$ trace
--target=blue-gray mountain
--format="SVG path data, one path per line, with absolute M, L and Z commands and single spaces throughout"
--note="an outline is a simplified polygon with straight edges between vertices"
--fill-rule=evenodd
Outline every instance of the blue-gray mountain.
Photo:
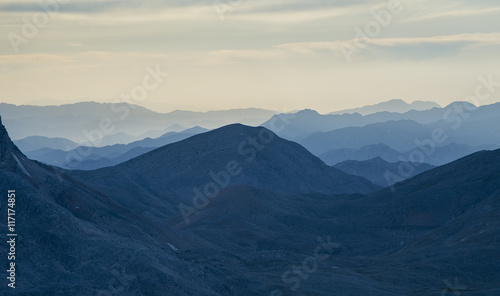
M 275 113 L 274 111 L 252 108 L 203 112 L 181 111 L 175 111 L 167 113 L 158 113 L 136 105 L 124 103 L 106 103 L 83 102 L 58 106 L 18 106 L 10 104 L 0 103 L 0 111 L 5 125 L 14 139 L 20 139 L 30 136 L 61 137 L 77 142 L 93 142 L 94 146 L 102 146 L 120 143 L 124 144 L 150 137 L 157 137 L 171 131 L 178 131 L 197 126 L 212 129 L 236 122 L 252 125 L 257 125 L 269 119 Z M 103 140 L 97 140 L 102 134 Z
M 328 165 L 335 165 L 341 162 L 352 160 L 357 161 L 364 161 L 379 157 L 388 162 L 392 162 L 409 161 L 415 152 L 424 153 L 425 159 L 425 162 L 435 166 L 443 165 L 473 153 L 483 150 L 492 148 L 487 145 L 477 147 L 461 144 L 451 143 L 443 146 L 437 146 L 433 149 L 425 150 L 425 152 L 433 151 L 430 153 L 425 153 L 418 147 L 407 151 L 400 152 L 384 144 L 376 144 L 364 146 L 358 149 L 352 148 L 348 148 L 332 149 L 318 156 L 323 161 Z M 418 158 L 413 156 L 418 161 L 422 161 Z
M 500 134 L 500 116 L 499 118 L 471 120 L 463 121 L 457 129 L 454 124 L 444 121 L 424 125 L 410 120 L 390 121 L 372 124 L 361 127 L 350 127 L 338 129 L 332 131 L 316 133 L 298 141 L 305 147 L 314 154 L 319 156 L 328 153 L 328 151 L 348 148 L 356 150 L 366 146 L 382 143 L 402 153 L 404 157 L 409 156 L 414 151 L 420 151 L 418 157 L 414 154 L 409 161 L 418 162 L 426 162 L 440 165 L 456 159 L 453 155 L 464 156 L 463 153 L 479 151 L 485 148 L 492 149 L 500 147 L 500 138 L 494 135 Z M 447 155 L 444 151 L 448 151 L 452 154 Z
M 450 291 L 466 295 L 500 295 L 500 268 L 500 237 L 500 150 L 479 152 L 444 166 L 430 170 L 387 189 L 365 194 L 321 194 L 316 192 L 352 190 L 353 186 L 374 186 L 360 178 L 349 177 L 335 169 L 331 170 L 299 145 L 277 138 L 263 146 L 271 135 L 259 129 L 235 125 L 202 134 L 158 149 L 115 167 L 88 172 L 72 172 L 72 176 L 26 158 L 10 140 L 4 128 L 0 124 L 0 185 L 2 190 L 15 189 L 18 198 L 16 212 L 19 223 L 18 281 L 16 291 L 19 295 L 112 295 L 118 291 L 123 295 L 189 295 L 334 295 L 441 295 Z M 228 171 L 227 163 L 238 160 L 242 169 L 238 183 L 225 188 L 186 223 L 177 208 L 179 200 L 185 200 L 183 188 L 204 186 L 206 171 Z M 6 212 L 7 203 L 1 202 L 0 211 Z M 0 252 L 5 253 L 8 245 L 1 244 Z M 320 250 L 321 260 L 311 259 Z M 6 230 L 6 220 L 1 219 L 0 226 Z M 6 293 L 7 285 L 1 285 L 0 292 Z M 336 181 L 328 176 L 341 176 Z
M 174 206 L 167 210 L 176 212 L 179 202 L 189 202 L 197 189 L 209 196 L 218 192 L 213 188 L 223 188 L 233 184 L 245 184 L 280 193 L 319 193 L 323 194 L 344 193 L 366 193 L 380 188 L 361 177 L 348 175 L 337 169 L 326 165 L 300 145 L 280 138 L 270 131 L 261 127 L 250 127 L 238 124 L 234 124 L 192 137 L 182 141 L 162 147 L 129 161 L 113 167 L 87 172 L 75 172 L 71 174 L 86 182 L 113 194 L 118 199 L 128 199 L 129 193 L 135 192 L 137 202 L 142 199 L 149 199 L 150 195 L 160 196 Z M 121 188 L 117 191 L 117 182 L 121 183 Z M 114 186 L 113 190 L 108 186 Z
M 379 157 L 376 157 L 371 159 L 362 161 L 348 160 L 339 163 L 333 166 L 349 174 L 363 177 L 375 184 L 384 187 L 392 185 L 403 180 L 408 179 L 435 167 L 425 163 L 414 163 L 401 161 L 392 163 L 386 161 Z
M 304 143 L 304 139 L 314 134 L 322 132 L 327 132 L 348 127 L 362 127 L 373 124 L 394 121 L 410 120 L 432 129 L 438 126 L 457 133 L 468 133 L 464 127 L 469 126 L 480 128 L 478 136 L 484 141 L 489 126 L 488 124 L 496 123 L 497 127 L 500 120 L 500 103 L 478 107 L 466 102 L 455 102 L 445 107 L 441 108 L 436 107 L 429 110 L 412 110 L 404 113 L 390 112 L 380 112 L 364 116 L 358 113 L 348 114 L 322 115 L 312 110 L 305 110 L 292 114 L 283 114 L 275 115 L 269 120 L 262 124 L 284 138 Z M 474 146 L 480 145 L 482 143 L 470 143 L 465 143 Z M 394 146 L 389 143 L 384 143 L 392 147 Z M 463 141 L 471 141 L 468 138 Z M 371 144 L 381 143 L 379 141 Z
M 405 113 L 414 110 L 420 111 L 425 110 L 429 110 L 435 108 L 440 108 L 440 106 L 436 103 L 428 101 L 415 101 L 411 103 L 406 103 L 405 101 L 397 99 L 389 100 L 389 101 L 363 107 L 343 110 L 332 112 L 328 114 L 350 114 L 357 113 L 363 115 L 367 115 L 376 113 L 381 112 L 386 112 Z
M 165 145 L 179 141 L 200 133 L 208 131 L 209 130 L 199 127 L 195 127 L 179 132 L 169 132 L 157 138 L 147 138 L 127 144 L 117 144 L 109 146 L 100 147 L 84 146 L 79 146 L 74 149 L 69 150 L 45 148 L 29 151 L 21 150 L 30 158 L 44 163 L 66 169 L 79 170 L 92 170 L 116 165 L 146 153 Z M 21 139 L 19 142 L 24 143 Z

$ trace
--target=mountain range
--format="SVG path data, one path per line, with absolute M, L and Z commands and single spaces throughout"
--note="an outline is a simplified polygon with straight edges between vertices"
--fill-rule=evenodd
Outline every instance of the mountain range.
M 257 124 L 266 121 L 260 125 L 274 131 L 277 135 L 301 144 L 329 165 L 349 160 L 367 160 L 379 156 L 389 162 L 424 162 L 433 165 L 442 165 L 483 149 L 494 149 L 500 147 L 498 136 L 500 103 L 478 107 L 466 102 L 455 102 L 443 108 L 432 102 L 419 102 L 408 104 L 400 100 L 392 100 L 372 106 L 366 106 L 359 109 L 364 114 L 339 112 L 334 115 L 322 115 L 313 110 L 305 110 L 292 114 L 277 114 L 261 109 L 217 111 L 202 113 L 177 111 L 166 114 L 157 113 L 134 105 L 118 104 L 81 103 L 70 105 L 41 107 L 0 104 L 0 110 L 4 109 L 12 130 L 39 130 L 54 136 L 31 136 L 14 141 L 26 155 L 41 162 L 67 169 L 89 170 L 112 166 L 149 152 L 155 148 L 184 139 L 208 129 L 199 125 L 186 129 L 183 125 L 190 126 L 207 118 L 219 118 L 222 122 L 248 121 Z M 109 133 L 95 128 L 104 119 L 109 119 L 113 131 Z M 70 134 L 82 141 L 77 142 L 59 136 Z M 442 140 L 437 144 L 433 139 L 435 132 L 441 134 Z M 385 107 L 396 112 L 385 111 L 369 113 Z M 374 151 L 376 145 L 382 145 L 386 151 Z M 427 144 L 432 153 L 421 151 Z M 365 154 L 369 150 L 373 157 Z M 418 109 L 407 111 L 410 107 Z
M 493 122 L 499 122 L 500 103 L 496 103 L 477 107 L 467 102 L 454 102 L 442 108 L 438 107 L 427 110 L 412 110 L 402 113 L 384 111 L 366 115 L 364 116 L 358 113 L 348 114 L 331 114 L 323 115 L 313 110 L 303 110 L 293 114 L 278 114 L 262 124 L 282 137 L 291 140 L 301 142 L 312 134 L 327 132 L 350 127 L 359 127 L 392 121 L 396 122 L 405 121 L 412 121 L 429 128 L 434 128 L 438 126 L 458 132 L 465 132 L 464 129 L 465 124 L 471 126 L 475 124 L 479 125 L 478 128 L 485 127 Z M 479 131 L 486 133 L 488 129 Z
M 434 102 L 428 101 L 415 101 L 411 103 L 406 103 L 405 101 L 398 99 L 394 99 L 388 101 L 362 107 L 337 111 L 329 113 L 333 115 L 338 114 L 350 114 L 357 113 L 363 115 L 367 115 L 376 113 L 381 112 L 386 112 L 405 113 L 414 110 L 420 111 L 425 110 L 429 110 L 435 108 L 440 108 L 441 106 Z
M 116 144 L 102 147 L 80 146 L 70 150 L 66 150 L 62 147 L 69 147 L 69 145 L 61 146 L 54 145 L 53 148 L 38 148 L 46 143 L 54 143 L 54 138 L 34 137 L 41 140 L 38 145 L 28 145 L 27 141 L 33 139 L 33 137 L 29 137 L 18 141 L 14 141 L 17 145 L 19 142 L 22 146 L 21 150 L 29 157 L 47 164 L 67 169 L 91 170 L 115 165 L 121 163 L 165 145 L 179 141 L 200 133 L 205 132 L 209 130 L 199 127 L 195 127 L 179 132 L 169 132 L 157 138 L 147 138 L 127 144 Z M 37 148 L 33 151 L 28 149 Z
M 349 160 L 336 164 L 334 167 L 339 169 L 348 174 L 363 177 L 375 184 L 384 187 L 390 186 L 398 182 L 408 179 L 435 167 L 426 163 L 415 163 L 399 161 L 394 163 L 388 162 L 379 157 L 377 157 L 363 161 Z
M 296 193 L 319 193 L 324 194 L 347 193 L 366 193 L 379 188 L 363 178 L 349 175 L 335 168 L 326 165 L 318 158 L 298 144 L 280 138 L 270 131 L 261 127 L 250 127 L 238 124 L 234 124 L 194 136 L 182 141 L 164 146 L 119 165 L 94 171 L 73 171 L 69 173 L 85 182 L 110 193 L 110 185 L 114 187 L 112 195 L 118 199 L 127 199 L 128 192 L 134 192 L 137 196 L 134 202 L 155 194 L 167 199 L 169 204 L 175 206 L 164 211 L 177 210 L 177 205 L 182 202 L 189 202 L 196 192 L 201 192 L 207 197 L 214 195 L 220 190 L 232 184 L 244 184 L 283 194 Z M 114 184 L 118 181 L 122 183 L 120 190 Z
M 192 127 L 199 126 L 209 129 L 220 127 L 235 122 L 239 122 L 249 125 L 258 125 L 267 120 L 277 112 L 253 108 L 203 112 L 181 111 L 175 111 L 167 113 L 158 113 L 137 105 L 125 103 L 107 103 L 83 102 L 58 106 L 31 106 L 0 103 L 0 112 L 4 123 L 16 141 L 31 136 L 40 136 L 65 138 L 77 143 L 86 142 L 88 147 L 89 142 L 96 146 L 103 146 L 121 143 L 126 144 L 136 140 L 141 140 L 147 137 L 157 137 L 172 131 L 178 132 Z
M 500 293 L 500 260 L 498 256 L 500 223 L 500 150 L 478 152 L 448 164 L 432 169 L 382 190 L 363 178 L 348 175 L 338 169 L 327 166 L 300 145 L 280 138 L 266 129 L 236 125 L 230 125 L 164 146 L 114 167 L 90 171 L 62 171 L 29 159 L 13 144 L 0 122 L 0 184 L 2 188 L 16 190 L 16 219 L 19 223 L 18 282 L 16 292 L 25 295 L 145 295 L 162 295 L 167 291 L 173 295 L 332 295 L 332 290 L 337 295 L 442 295 L 450 292 L 465 295 L 496 295 Z M 218 185 L 219 191 L 196 200 L 194 188 L 203 191 L 214 187 Z M 198 210 L 187 218 L 178 206 L 183 204 Z M 7 202 L 0 202 L 0 211 L 7 212 Z M 6 220 L 0 220 L 0 227 L 7 229 Z M 7 244 L 1 244 L 0 251 L 7 252 Z

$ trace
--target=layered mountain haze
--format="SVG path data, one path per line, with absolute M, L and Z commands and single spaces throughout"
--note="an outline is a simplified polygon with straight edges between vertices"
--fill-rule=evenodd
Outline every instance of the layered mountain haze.
M 147 137 L 157 137 L 171 131 L 179 131 L 198 126 L 210 129 L 217 128 L 231 123 L 238 122 L 250 125 L 258 125 L 268 119 L 277 112 L 268 110 L 253 108 L 203 112 L 181 111 L 175 111 L 167 113 L 158 113 L 137 105 L 125 103 L 107 103 L 83 102 L 58 106 L 38 106 L 16 105 L 0 103 L 0 112 L 3 116 L 5 126 L 9 128 L 11 134 L 15 140 L 31 136 L 60 137 L 68 139 L 78 143 L 83 142 L 92 142 L 96 147 L 121 143 L 126 144 L 136 140 L 141 140 Z
M 482 149 L 494 149 L 500 147 L 500 143 L 497 138 L 500 104 L 494 104 L 478 107 L 466 102 L 455 102 L 443 108 L 436 106 L 432 102 L 413 105 L 397 100 L 379 103 L 377 108 L 404 105 L 415 110 L 395 110 L 403 113 L 383 111 L 362 115 L 358 113 L 348 114 L 322 115 L 313 110 L 305 110 L 292 114 L 275 114 L 269 111 L 256 109 L 201 112 L 174 111 L 163 115 L 135 105 L 121 104 L 81 103 L 59 106 L 20 106 L 0 104 L 0 110 L 4 110 L 11 130 L 18 136 L 29 130 L 39 130 L 39 134 L 50 134 L 51 137 L 32 136 L 16 140 L 25 154 L 44 163 L 68 169 L 80 169 L 89 170 L 116 165 L 166 144 L 178 141 L 207 130 L 206 126 L 219 126 L 212 124 L 198 126 L 192 125 L 207 120 L 222 120 L 220 125 L 236 122 L 250 122 L 254 125 L 260 124 L 286 139 L 298 142 L 330 165 L 347 160 L 366 160 L 370 158 L 357 156 L 365 146 L 384 145 L 396 151 L 375 152 L 374 157 L 379 156 L 390 162 L 401 161 L 410 161 L 409 156 L 421 143 L 431 139 L 435 130 L 442 130 L 444 142 L 435 144 L 435 150 L 424 161 L 433 165 L 441 165 Z M 75 160 L 68 161 L 67 150 L 78 150 L 69 152 Z M 372 110 L 374 106 L 366 106 L 360 109 Z M 75 145 L 75 137 L 83 142 Z M 92 153 L 80 153 L 90 149 Z M 96 112 L 87 112 L 92 108 Z M 108 127 L 103 130 L 100 126 Z M 109 121 L 102 122 L 103 118 Z
M 416 146 L 415 139 L 424 139 L 433 133 L 431 129 L 414 121 L 408 120 L 403 120 L 399 121 L 390 121 L 372 124 L 362 127 L 349 127 L 338 129 L 328 132 L 313 134 L 299 142 L 315 155 L 320 155 L 332 149 L 349 148 L 358 149 L 374 143 L 383 143 L 399 151 L 404 151 L 409 150 Z
M 384 187 L 390 186 L 397 182 L 399 182 L 434 168 L 432 165 L 424 163 L 419 163 L 403 162 L 401 161 L 392 163 L 386 161 L 379 157 L 377 157 L 363 161 L 349 160 L 336 164 L 334 167 L 339 169 L 349 174 L 363 177 L 375 184 Z
M 441 106 L 436 103 L 428 101 L 415 101 L 411 103 L 406 103 L 405 101 L 397 99 L 389 101 L 367 106 L 351 109 L 342 110 L 333 112 L 328 114 L 350 114 L 357 113 L 362 115 L 366 115 L 381 112 L 390 112 L 403 113 L 408 112 L 412 110 L 422 111 L 423 110 L 427 110 L 435 108 L 440 108 Z
M 427 171 L 384 190 L 361 177 L 352 176 L 326 165 L 300 145 L 280 138 L 266 129 L 236 124 L 210 131 L 162 147 L 114 167 L 90 171 L 69 171 L 71 177 L 49 166 L 27 159 L 11 141 L 4 127 L 0 125 L 0 185 L 4 188 L 16 188 L 18 218 L 23 227 L 19 237 L 19 276 L 16 291 L 28 295 L 90 295 L 112 293 L 111 287 L 120 274 L 121 295 L 159 295 L 157 291 L 168 291 L 174 295 L 271 295 L 296 293 L 300 295 L 331 295 L 333 289 L 337 295 L 438 295 L 447 288 L 446 281 L 459 280 L 461 295 L 494 295 L 500 292 L 496 282 L 500 281 L 499 260 L 496 254 L 499 247 L 500 187 L 500 150 L 479 152 L 444 166 Z M 208 198 L 209 203 L 186 221 L 178 206 L 192 201 L 195 189 L 202 192 L 210 182 L 221 190 Z M 307 262 L 318 248 L 322 250 L 315 269 L 310 269 Z M 6 203 L 0 203 L 0 210 L 6 212 Z M 6 252 L 7 245 L 1 245 L 0 251 Z M 294 268 L 307 278 L 293 272 Z
M 346 193 L 367 193 L 380 188 L 361 177 L 348 175 L 337 169 L 326 165 L 300 145 L 280 138 L 266 128 L 256 128 L 235 124 L 204 133 L 176 143 L 165 146 L 114 167 L 87 172 L 75 171 L 69 173 L 111 195 L 124 204 L 139 203 L 151 206 L 151 202 L 168 212 L 176 212 L 180 203 L 189 203 L 196 194 L 200 192 L 207 196 L 216 195 L 218 191 L 232 184 L 244 184 L 279 193 L 319 193 L 323 194 Z
M 419 147 L 406 151 L 401 152 L 394 149 L 385 144 L 374 144 L 364 146 L 358 149 L 352 148 L 346 148 L 332 149 L 318 156 L 328 165 L 335 165 L 342 162 L 349 161 L 365 161 L 379 157 L 384 160 L 392 163 L 404 161 L 409 161 L 415 153 L 424 153 Z M 441 146 L 429 147 L 423 148 L 433 152 L 424 154 L 425 162 L 435 166 L 443 165 L 478 151 L 489 149 L 494 149 L 497 145 L 484 145 L 476 147 L 463 144 L 451 143 Z M 421 161 L 421 159 L 417 159 L 417 161 Z
M 496 103 L 477 107 L 467 102 L 454 102 L 442 108 L 438 106 L 428 110 L 411 110 L 403 113 L 382 111 L 364 116 L 358 113 L 348 114 L 330 114 L 324 115 L 312 110 L 305 110 L 292 114 L 276 114 L 262 125 L 272 130 L 282 137 L 291 140 L 302 142 L 308 137 L 314 134 L 328 132 L 349 127 L 363 127 L 375 124 L 393 121 L 397 122 L 404 121 L 413 121 L 425 127 L 430 128 L 440 127 L 446 129 L 447 131 L 461 134 L 467 132 L 462 128 L 472 125 L 476 125 L 476 130 L 481 132 L 476 136 L 482 141 L 474 145 L 470 137 L 460 139 L 473 147 L 484 143 L 487 139 L 488 126 L 493 122 L 499 122 L 500 103 Z M 275 123 L 286 121 L 285 125 Z
M 0 244 L 0 296 L 500 296 L 500 6 L 498 1 L 298 0 L 222 0 L 120 1 L 4 0 L 0 2 L 0 96 L 0 228 L 4 242 Z
M 385 144 L 379 143 L 380 144 L 367 145 L 362 147 L 358 149 L 352 148 L 347 148 L 333 149 L 319 155 L 319 158 L 324 161 L 328 165 L 334 165 L 346 161 L 350 160 L 357 161 L 366 161 L 375 158 L 379 157 L 384 160 L 388 162 L 398 162 L 400 157 L 402 153 L 394 149 Z
M 178 132 L 169 132 L 159 137 L 152 139 L 150 137 L 127 144 L 116 144 L 108 146 L 99 147 L 87 146 L 79 146 L 74 149 L 69 150 L 46 148 L 42 148 L 31 151 L 25 151 L 25 154 L 31 158 L 47 164 L 66 169 L 81 170 L 91 170 L 116 165 L 153 150 L 159 147 L 185 139 L 194 135 L 208 131 L 209 130 L 199 127 L 194 127 Z M 24 139 L 16 142 L 24 143 Z M 30 137 L 25 139 L 32 139 Z
M 66 151 L 77 148 L 78 144 L 74 142 L 64 138 L 51 138 L 40 136 L 31 136 L 19 140 L 13 141 L 19 149 L 24 152 L 24 153 L 41 149 L 50 149 Z

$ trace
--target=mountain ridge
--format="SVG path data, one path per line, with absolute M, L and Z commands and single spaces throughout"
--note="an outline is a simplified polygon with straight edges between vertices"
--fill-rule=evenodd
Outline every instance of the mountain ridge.
M 367 115 L 379 112 L 390 112 L 403 113 L 408 112 L 412 110 L 420 111 L 427 110 L 434 108 L 440 108 L 441 106 L 435 102 L 427 101 L 422 101 L 418 100 L 411 103 L 408 103 L 403 100 L 399 99 L 395 99 L 371 105 L 368 105 L 356 108 L 341 110 L 329 113 L 327 114 L 350 114 L 357 113 L 363 115 Z
M 270 131 L 261 127 L 250 127 L 239 124 L 233 124 L 188 138 L 182 141 L 164 146 L 116 166 L 92 171 L 70 171 L 69 174 L 110 194 L 122 203 L 139 206 L 136 202 L 149 203 L 153 200 L 158 200 L 157 204 L 162 204 L 162 212 L 177 213 L 179 203 L 191 203 L 192 197 L 202 195 L 209 196 L 218 194 L 219 190 L 233 184 L 245 184 L 279 193 L 367 193 L 381 188 L 363 178 L 349 175 L 335 168 L 329 167 L 299 144 L 280 138 Z M 113 184 L 117 184 L 116 179 L 122 179 L 119 191 Z M 133 200 L 131 194 L 138 195 L 139 200 Z

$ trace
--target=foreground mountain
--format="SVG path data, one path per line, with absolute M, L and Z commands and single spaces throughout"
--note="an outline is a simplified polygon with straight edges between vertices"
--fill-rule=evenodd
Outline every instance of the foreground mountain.
M 120 295 L 152 295 L 158 291 L 168 290 L 177 295 L 205 294 L 211 290 L 220 289 L 218 284 L 201 283 L 200 273 L 190 274 L 194 270 L 204 270 L 198 263 L 184 261 L 176 256 L 175 246 L 189 246 L 188 242 L 180 238 L 166 225 L 159 227 L 147 221 L 116 203 L 104 195 L 47 166 L 28 160 L 11 141 L 0 120 L 0 187 L 5 193 L 9 190 L 15 190 L 15 205 L 9 208 L 15 210 L 16 228 L 16 275 L 15 290 L 5 284 L 0 287 L 1 295 L 70 295 L 105 295 L 122 291 Z M 8 204 L 6 199 L 0 202 L 1 211 L 7 213 Z M 1 244 L 0 251 L 3 255 L 9 253 L 8 244 Z M 7 219 L 2 219 L 0 226 L 7 234 Z M 216 274 L 202 276 L 216 283 Z M 4 266 L 9 265 L 6 255 L 0 260 Z
M 190 202 L 197 192 L 202 192 L 205 196 L 217 195 L 219 190 L 233 184 L 244 184 L 279 193 L 319 193 L 323 194 L 346 193 L 367 193 L 379 188 L 363 178 L 346 174 L 335 168 L 326 165 L 300 145 L 280 138 L 265 128 L 256 128 L 235 124 L 194 136 L 182 141 L 165 146 L 116 166 L 88 172 L 76 171 L 71 174 L 103 191 L 108 192 L 124 203 L 151 202 L 151 198 L 157 199 L 161 196 L 161 203 L 167 211 L 176 211 L 180 202 Z M 136 196 L 134 201 L 129 197 L 132 192 Z
M 336 295 L 443 295 L 457 293 L 464 295 L 498 295 L 500 288 L 496 284 L 500 279 L 500 259 L 496 254 L 500 245 L 498 234 L 500 230 L 500 150 L 480 152 L 441 167 L 433 169 L 385 190 L 366 196 L 360 196 L 282 195 L 240 185 L 228 187 L 186 225 L 180 216 L 170 220 L 179 231 L 194 232 L 228 252 L 245 254 L 246 260 L 256 268 L 251 274 L 256 278 L 263 273 L 276 283 L 268 287 L 265 295 L 283 295 L 296 293 L 300 295 L 331 295 L 333 288 Z M 315 248 L 328 241 L 332 251 L 310 272 L 303 272 L 303 277 L 293 272 L 293 267 L 308 264 Z M 293 244 L 287 244 L 292 236 Z
M 0 185 L 3 190 L 15 189 L 19 239 L 17 262 L 18 281 L 15 292 L 22 295 L 164 295 L 166 290 L 173 295 L 272 295 L 360 295 L 384 296 L 415 295 L 498 295 L 500 278 L 499 238 L 500 226 L 500 150 L 479 152 L 444 166 L 433 169 L 384 190 L 366 195 L 327 195 L 315 193 L 298 194 L 306 190 L 290 182 L 289 193 L 278 193 L 244 184 L 229 185 L 210 199 L 207 205 L 187 221 L 179 211 L 169 212 L 167 204 L 173 200 L 167 190 L 160 190 L 149 178 L 157 173 L 156 182 L 167 183 L 171 175 L 165 174 L 163 158 L 179 174 L 197 176 L 198 163 L 215 155 L 210 149 L 217 145 L 218 155 L 232 155 L 231 139 L 223 136 L 239 136 L 247 144 L 249 134 L 259 136 L 260 129 L 232 126 L 207 133 L 156 150 L 118 166 L 121 170 L 104 169 L 81 173 L 88 178 L 91 173 L 106 179 L 106 185 L 86 184 L 49 167 L 27 159 L 13 144 L 0 124 Z M 276 150 L 283 154 L 278 160 L 287 160 L 295 152 L 303 151 L 302 147 L 277 138 L 257 154 L 250 164 L 263 157 L 258 166 L 264 177 L 272 177 L 278 190 L 282 168 L 276 166 Z M 284 168 L 289 170 L 313 162 L 307 154 L 292 159 L 298 164 Z M 13 291 L 4 284 L 0 289 L 3 294 Z M 176 161 L 176 157 L 192 156 L 186 162 Z M 133 174 L 128 168 L 140 170 L 147 175 Z M 1 244 L 0 251 L 6 255 L 8 244 Z M 1 202 L 0 211 L 7 212 L 6 203 Z M 7 231 L 6 220 L 0 220 L 0 226 Z M 299 177 L 317 178 L 312 172 Z M 276 176 L 265 172 L 276 171 Z M 8 264 L 5 256 L 2 262 Z

